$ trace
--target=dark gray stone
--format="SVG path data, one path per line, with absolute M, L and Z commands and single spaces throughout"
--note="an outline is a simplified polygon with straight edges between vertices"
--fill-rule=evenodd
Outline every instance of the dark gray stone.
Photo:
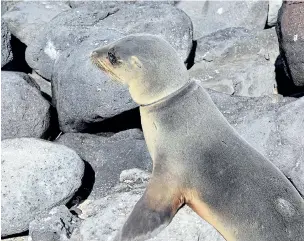
M 284 65 L 285 72 L 293 82 L 296 86 L 304 86 L 304 21 L 304 2 L 300 1 L 284 1 L 284 2 L 279 12 L 278 23 L 276 28 L 279 41 L 280 51 Z
M 1 237 L 19 233 L 28 230 L 30 222 L 37 216 L 49 211 L 54 207 L 62 204 L 66 204 L 79 188 L 84 172 L 84 164 L 76 152 L 62 145 L 54 144 L 54 143 L 33 138 L 18 138 L 14 139 L 8 139 L 1 142 L 2 147 L 1 160 L 2 168 L 1 173 L 2 177 L 1 190 L 1 202 L 2 230 Z
M 106 44 L 122 36 L 110 30 L 101 30 L 97 33 L 100 37 L 94 35 L 85 40 L 81 44 L 62 53 L 54 66 L 54 73 L 52 77 L 53 97 L 53 102 L 56 107 L 58 115 L 60 129 L 64 132 L 82 132 L 92 124 L 99 122 L 128 110 L 132 109 L 137 106 L 132 100 L 126 87 L 112 80 L 95 66 L 90 59 L 91 52 L 99 46 Z
M 39 137 L 37 138 L 45 137 L 47 131 L 50 125 L 50 105 L 42 96 L 37 83 L 26 74 L 19 72 L 1 71 L 2 85 L 1 91 L 2 95 L 1 102 L 2 106 L 1 111 L 2 118 L 1 131 L 2 129 L 1 138 L 3 139 L 19 137 Z
M 188 56 L 192 45 L 192 26 L 191 21 L 185 13 L 171 5 L 167 4 L 154 4 L 152 3 L 141 6 L 136 4 L 123 4 L 118 7 L 114 4 L 98 5 L 90 4 L 80 7 L 72 9 L 60 14 L 46 25 L 43 32 L 28 46 L 26 53 L 26 59 L 28 63 L 34 70 L 47 79 L 51 79 L 54 64 L 57 60 L 63 51 L 75 46 L 82 42 L 90 36 L 95 35 L 99 32 L 107 30 L 111 30 L 122 35 L 145 32 L 152 34 L 157 34 L 162 36 L 166 39 L 175 47 L 181 58 L 185 60 Z
M 62 2 L 54 2 L 50 1 L 46 2 L 36 1 L 20 1 L 8 10 L 2 17 L 6 21 L 11 32 L 16 37 L 22 42 L 26 45 L 28 45 L 38 36 L 40 31 L 44 26 L 48 22 L 57 15 L 62 12 L 71 8 L 66 3 Z
M 299 191 L 304 195 L 304 157 L 303 152 L 304 134 L 304 98 L 297 99 L 291 98 L 283 98 L 279 96 L 255 98 L 241 97 L 232 97 L 225 94 L 214 92 L 210 92 L 212 99 L 231 125 L 236 129 L 239 134 L 255 148 L 275 164 L 294 184 Z
M 66 206 L 61 205 L 52 209 L 49 213 L 42 216 L 36 218 L 30 223 L 29 228 L 29 235 L 32 241 L 68 241 L 74 229 L 80 225 L 80 219 L 75 216 L 68 210 Z
M 106 137 L 88 134 L 70 133 L 62 135 L 58 140 L 58 143 L 65 145 L 70 148 L 75 150 L 81 158 L 89 163 L 95 172 L 95 183 L 90 197 L 95 199 L 107 195 L 111 190 L 119 181 L 119 176 L 122 171 L 126 169 L 137 168 L 145 170 L 151 170 L 152 166 L 152 162 L 149 154 L 147 150 L 143 135 L 140 130 L 133 129 L 117 133 L 111 137 Z
M 6 23 L 1 18 L 1 68 L 8 63 L 13 59 L 13 55 L 11 47 L 11 42 L 10 44 L 11 38 L 11 34 Z
M 231 27 L 244 27 L 250 30 L 260 30 L 264 29 L 267 20 L 268 8 L 268 1 L 221 1 L 190 1 L 186 0 L 184 1 L 180 1 L 176 5 L 177 7 L 186 12 L 191 19 L 193 23 L 194 33 L 194 39 L 198 39 L 206 35 L 208 35 L 219 30 Z
M 271 29 L 251 32 L 243 28 L 227 28 L 204 37 L 198 40 L 194 66 L 189 71 L 191 78 L 200 81 L 203 86 L 218 91 L 230 94 L 245 96 L 259 97 L 259 96 L 277 94 L 275 70 L 275 62 L 279 54 L 279 50 L 275 30 Z

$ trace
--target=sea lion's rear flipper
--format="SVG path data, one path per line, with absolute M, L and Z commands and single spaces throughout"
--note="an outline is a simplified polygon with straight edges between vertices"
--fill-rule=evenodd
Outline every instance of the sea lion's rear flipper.
M 124 225 L 121 231 L 117 235 L 114 240 L 117 241 L 141 241 L 146 240 L 154 236 L 167 226 L 171 221 L 174 216 L 178 210 L 184 203 L 183 198 L 171 189 L 169 189 L 167 184 L 154 183 L 150 182 L 144 194 L 136 204 L 133 210 Z

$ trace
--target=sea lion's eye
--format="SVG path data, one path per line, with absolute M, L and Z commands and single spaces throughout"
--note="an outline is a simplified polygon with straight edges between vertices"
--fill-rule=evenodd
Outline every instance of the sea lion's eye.
M 117 59 L 113 53 L 112 52 L 108 52 L 108 58 L 110 62 L 112 65 L 116 63 L 117 63 Z

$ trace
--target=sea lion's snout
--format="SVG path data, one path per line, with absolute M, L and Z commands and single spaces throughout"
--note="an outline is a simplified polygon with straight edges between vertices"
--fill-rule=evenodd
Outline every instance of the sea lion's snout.
M 98 53 L 96 51 L 92 51 L 90 57 L 92 59 L 96 59 L 98 57 Z

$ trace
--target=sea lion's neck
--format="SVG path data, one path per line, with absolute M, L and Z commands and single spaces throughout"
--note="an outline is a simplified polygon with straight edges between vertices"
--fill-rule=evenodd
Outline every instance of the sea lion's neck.
M 178 74 L 168 71 L 162 76 L 158 72 L 151 74 L 144 74 L 150 78 L 146 80 L 142 77 L 134 78 L 129 84 L 129 91 L 133 100 L 138 104 L 142 106 L 149 105 L 157 102 L 173 94 L 178 91 L 182 88 L 189 83 L 189 75 L 186 69 L 182 69 L 180 70 Z
M 195 83 L 194 81 L 190 81 L 190 80 L 187 82 L 182 86 L 168 95 L 163 97 L 159 99 L 154 101 L 154 102 L 147 104 L 140 105 L 140 106 L 145 107 L 151 106 L 155 106 L 162 103 L 166 102 L 166 101 L 176 97 L 177 96 L 181 95 L 187 92 Z

